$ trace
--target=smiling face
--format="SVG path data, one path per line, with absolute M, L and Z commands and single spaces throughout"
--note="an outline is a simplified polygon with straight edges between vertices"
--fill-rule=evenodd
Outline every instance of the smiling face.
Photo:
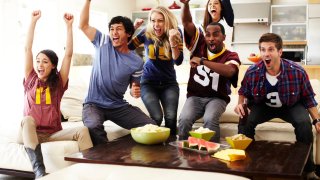
M 157 12 L 153 12 L 155 13 L 152 13 L 150 17 L 150 21 L 152 25 L 154 32 L 157 37 L 162 37 L 165 31 L 165 23 L 164 16 L 161 14 Z
M 116 48 L 120 48 L 124 46 L 127 46 L 128 41 L 128 37 L 130 37 L 130 35 L 126 33 L 124 25 L 121 23 L 117 23 L 110 25 L 110 36 L 112 43 L 112 45 Z
M 39 53 L 36 58 L 36 63 L 34 65 L 34 69 L 37 74 L 39 79 L 45 82 L 48 78 L 51 72 L 55 67 L 50 60 L 45 54 L 41 53 Z
M 219 25 L 208 25 L 205 32 L 205 42 L 206 40 L 207 47 L 211 52 L 216 54 L 220 52 L 223 48 L 224 45 L 223 42 L 225 39 L 225 35 L 223 34 Z
M 207 5 L 208 12 L 210 15 L 214 23 L 215 22 L 219 22 L 219 21 L 221 18 L 221 14 L 222 8 L 221 4 L 219 0 L 210 0 Z
M 270 75 L 277 75 L 280 71 L 280 64 L 282 52 L 282 49 L 277 50 L 276 45 L 274 42 L 261 42 L 259 46 L 260 50 L 261 59 L 262 59 L 265 65 L 267 70 Z

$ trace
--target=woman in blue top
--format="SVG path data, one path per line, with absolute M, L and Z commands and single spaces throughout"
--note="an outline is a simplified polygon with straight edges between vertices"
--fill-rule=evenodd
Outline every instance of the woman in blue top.
M 179 96 L 179 87 L 176 78 L 176 73 L 174 68 L 174 64 L 179 65 L 183 62 L 183 50 L 182 33 L 178 26 L 176 17 L 165 7 L 160 6 L 151 10 L 149 14 L 147 26 L 135 37 L 132 40 L 129 44 L 129 49 L 135 49 L 144 43 L 145 55 L 145 61 L 141 83 L 141 97 L 152 119 L 156 121 L 159 126 L 161 125 L 163 117 L 164 116 L 166 127 L 170 128 L 171 134 L 176 135 L 177 119 L 177 112 Z M 141 25 L 142 21 L 136 23 L 135 27 Z

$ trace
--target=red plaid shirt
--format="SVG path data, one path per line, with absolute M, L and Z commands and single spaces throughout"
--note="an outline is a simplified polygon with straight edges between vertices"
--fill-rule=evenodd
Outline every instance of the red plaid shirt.
M 314 98 L 315 94 L 310 83 L 308 76 L 304 69 L 296 63 L 290 60 L 282 59 L 281 62 L 281 73 L 278 77 L 278 89 L 279 97 L 283 105 L 292 106 L 298 102 L 302 102 L 305 108 L 317 107 L 317 103 Z M 266 91 L 265 83 L 266 77 L 266 69 L 262 60 L 256 64 L 249 67 L 241 83 L 241 86 L 238 93 L 246 97 L 250 100 L 249 101 L 253 100 L 254 103 L 262 103 L 264 100 L 267 92 Z

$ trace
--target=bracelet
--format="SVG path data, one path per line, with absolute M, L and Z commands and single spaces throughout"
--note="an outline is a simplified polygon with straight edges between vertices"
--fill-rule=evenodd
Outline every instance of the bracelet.
M 316 119 L 314 120 L 313 120 L 312 124 L 315 125 L 319 122 L 320 122 L 320 119 Z
M 201 57 L 200 60 L 200 65 L 204 65 L 204 61 L 207 59 L 203 57 Z
M 175 48 L 179 46 L 177 45 L 173 46 L 169 46 L 172 48 Z

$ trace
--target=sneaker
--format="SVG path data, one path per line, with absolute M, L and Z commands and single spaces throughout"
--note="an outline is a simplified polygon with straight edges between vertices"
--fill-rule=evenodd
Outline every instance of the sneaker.
M 307 173 L 306 179 L 309 180 L 320 180 L 320 177 L 315 174 L 317 173 L 313 172 L 308 172 L 310 173 Z

